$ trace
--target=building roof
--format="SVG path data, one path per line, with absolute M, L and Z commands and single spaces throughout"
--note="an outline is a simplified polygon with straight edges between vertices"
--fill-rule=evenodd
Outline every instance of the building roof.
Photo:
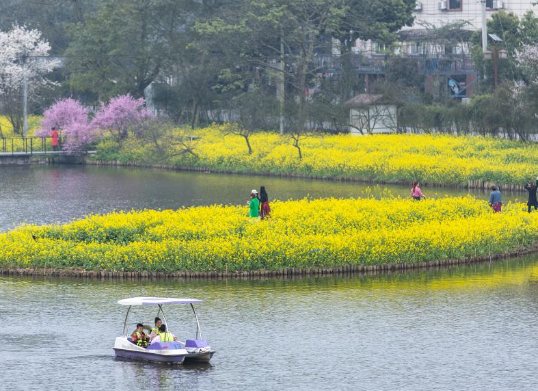
M 387 104 L 387 99 L 383 95 L 379 94 L 359 94 L 351 99 L 344 103 L 345 106 L 351 108 L 357 108 L 370 106 L 374 104 Z
M 465 42 L 470 41 L 473 31 L 465 28 L 458 28 L 440 27 L 442 28 L 426 29 L 418 29 L 420 28 L 401 30 L 398 34 L 401 41 L 429 41 L 433 42 L 440 41 L 463 41 Z

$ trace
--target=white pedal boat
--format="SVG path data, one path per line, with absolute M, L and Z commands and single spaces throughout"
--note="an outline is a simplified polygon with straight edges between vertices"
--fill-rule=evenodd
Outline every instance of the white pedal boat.
M 115 356 L 121 358 L 137 360 L 176 364 L 199 363 L 208 363 L 215 352 L 202 337 L 201 330 L 198 317 L 193 304 L 201 303 L 201 300 L 186 298 L 137 297 L 118 301 L 118 304 L 128 306 L 127 314 L 125 318 L 122 336 L 116 337 L 114 348 Z M 190 305 L 194 314 L 197 326 L 195 339 L 188 339 L 184 342 L 179 341 L 169 342 L 154 342 L 145 348 L 134 344 L 127 330 L 128 317 L 132 306 L 147 305 L 159 307 L 158 315 L 162 314 L 165 324 L 167 324 L 162 306 L 166 304 L 185 304 Z

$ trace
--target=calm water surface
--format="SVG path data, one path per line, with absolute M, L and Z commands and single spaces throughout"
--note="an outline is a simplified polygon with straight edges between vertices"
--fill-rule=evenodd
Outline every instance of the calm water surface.
M 134 390 L 142 389 L 237 390 L 535 390 L 538 377 L 538 259 L 520 259 L 489 265 L 378 276 L 284 280 L 247 281 L 103 282 L 62 279 L 0 278 L 0 318 L 3 340 L 0 350 L 0 390 L 97 390 L 101 389 Z M 388 193 L 408 196 L 408 187 L 389 186 L 370 189 L 363 184 L 255 177 L 88 167 L 0 167 L 0 231 L 24 222 L 37 224 L 68 221 L 92 213 L 145 208 L 167 209 L 193 205 L 243 203 L 252 188 L 266 185 L 272 199 L 300 199 L 306 197 L 356 197 Z M 177 367 L 114 360 L 112 348 L 115 336 L 120 333 L 125 309 L 115 304 L 118 299 L 139 295 L 190 296 L 206 300 L 199 308 L 204 336 L 218 352 L 209 366 Z M 183 339 L 195 333 L 190 314 L 170 306 L 167 314 L 171 329 Z M 464 195 L 465 191 L 424 188 L 427 196 Z M 156 313 L 138 309 L 131 321 L 150 323 Z M 485 193 L 475 193 L 476 197 L 487 198 Z M 510 197 L 524 199 L 524 194 Z
M 0 278 L 0 318 L 4 337 L 0 352 L 1 388 L 8 390 L 68 389 L 73 390 L 117 389 L 268 390 L 535 390 L 538 377 L 538 259 L 522 259 L 500 263 L 435 271 L 375 276 L 291 280 L 187 282 L 89 282 L 80 280 Z M 206 300 L 199 307 L 203 333 L 217 351 L 210 366 L 176 367 L 115 360 L 112 348 L 115 336 L 121 332 L 125 308 L 114 303 L 119 299 L 137 295 L 190 296 Z M 167 315 L 173 332 L 183 338 L 194 333 L 190 314 L 176 307 L 168 307 Z M 132 321 L 151 322 L 155 310 L 137 310 Z
M 73 166 L 0 167 L 0 230 L 5 230 L 25 222 L 38 224 L 70 221 L 91 213 L 104 213 L 112 211 L 149 208 L 158 209 L 176 209 L 184 206 L 218 204 L 244 204 L 252 189 L 265 185 L 271 198 L 279 200 L 328 197 L 358 197 L 370 195 L 377 196 L 390 193 L 396 195 L 409 196 L 409 187 L 395 186 L 378 186 L 371 188 L 367 185 L 354 183 L 237 175 L 219 175 L 215 174 L 117 168 Z M 450 189 L 424 188 L 424 193 L 431 197 L 442 197 L 446 195 L 466 195 L 467 191 Z M 505 195 L 505 199 L 525 199 L 525 194 Z M 488 195 L 482 192 L 474 192 L 475 196 L 486 199 Z

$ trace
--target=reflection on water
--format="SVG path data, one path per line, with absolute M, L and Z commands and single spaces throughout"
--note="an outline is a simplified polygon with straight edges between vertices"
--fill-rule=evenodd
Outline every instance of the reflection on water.
M 224 389 L 273 390 L 277 389 L 456 390 L 534 390 L 538 374 L 538 343 L 535 337 L 538 333 L 538 258 L 524 258 L 514 260 L 434 271 L 421 271 L 371 276 L 252 280 L 131 282 L 60 279 L 0 278 L 0 316 L 5 336 L 0 354 L 0 366 L 3 370 L 3 388 L 16 389 L 67 389 Z M 115 360 L 112 348 L 114 338 L 122 329 L 126 309 L 116 304 L 118 299 L 139 295 L 186 296 L 204 299 L 198 307 L 203 333 L 217 352 L 209 366 L 183 367 Z M 183 338 L 193 335 L 194 329 L 188 309 L 170 306 L 165 311 L 173 332 Z M 151 324 L 155 315 L 153 308 L 148 313 L 140 309 L 132 320 Z
M 218 204 L 243 204 L 252 189 L 265 185 L 271 198 L 284 200 L 293 199 L 332 197 L 342 198 L 389 194 L 409 196 L 409 188 L 404 186 L 379 186 L 371 188 L 364 184 L 355 183 L 269 177 L 181 172 L 121 168 L 72 166 L 14 167 L 1 166 L 0 171 L 0 199 L 2 203 L 2 213 L 0 213 L 0 230 L 5 230 L 24 222 L 38 224 L 68 221 L 92 213 L 103 213 L 115 210 L 124 210 L 150 208 L 157 209 L 176 209 L 184 206 Z M 430 197 L 442 197 L 446 195 L 465 195 L 468 191 L 437 188 L 424 188 L 424 192 Z M 525 199 L 525 194 L 510 195 L 505 193 L 505 200 L 514 199 Z M 485 192 L 476 192 L 475 195 L 487 199 Z

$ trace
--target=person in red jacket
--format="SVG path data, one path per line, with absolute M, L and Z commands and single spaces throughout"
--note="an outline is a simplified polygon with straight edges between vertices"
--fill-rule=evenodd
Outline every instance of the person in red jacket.
M 57 151 L 59 148 L 59 134 L 55 127 L 53 127 L 51 128 L 51 132 L 52 146 L 54 151 Z

